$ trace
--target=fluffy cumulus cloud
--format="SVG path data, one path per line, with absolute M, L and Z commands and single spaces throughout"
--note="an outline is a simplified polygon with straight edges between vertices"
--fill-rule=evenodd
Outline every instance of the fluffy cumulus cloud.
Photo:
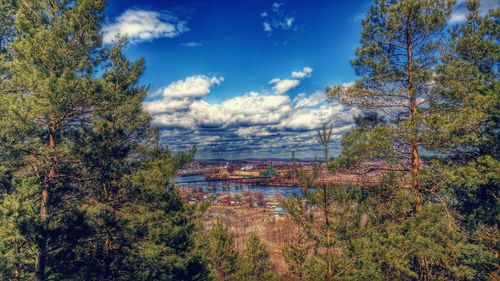
M 177 98 L 188 97 L 201 97 L 206 95 L 210 92 L 210 88 L 214 85 L 220 84 L 224 79 L 223 77 L 216 77 L 214 76 L 210 77 L 203 75 L 196 75 L 185 78 L 184 80 L 179 80 L 172 83 L 162 90 L 165 97 L 173 97 Z
M 250 125 L 265 125 L 278 123 L 283 117 L 286 114 L 291 110 L 290 99 L 288 96 L 281 96 L 262 94 L 251 92 L 251 93 L 241 96 L 229 99 L 222 103 L 222 111 L 230 116 L 231 125 L 247 124 Z
M 295 79 L 284 79 L 282 80 L 278 78 L 277 78 L 270 80 L 269 84 L 274 84 L 273 89 L 274 93 L 279 94 L 283 94 L 296 87 L 300 84 L 300 81 Z
M 271 10 L 262 12 L 261 16 L 263 19 L 263 24 L 262 22 L 263 29 L 269 37 L 274 31 L 293 31 L 297 30 L 295 23 L 295 17 L 291 16 L 289 12 L 285 11 L 284 7 L 284 3 L 278 2 L 273 2 L 271 8 Z
M 167 99 L 163 99 L 159 101 L 148 102 L 144 104 L 145 109 L 153 115 L 153 123 L 158 126 L 163 127 L 173 127 L 189 129 L 194 126 L 207 127 L 222 127 L 226 128 L 230 127 L 277 124 L 287 113 L 291 111 L 291 102 L 289 96 L 279 96 L 252 92 L 247 94 L 229 99 L 221 103 L 216 103 L 212 104 L 202 100 L 196 99 L 188 100 L 189 104 L 186 106 L 177 108 L 168 105 L 171 100 Z M 162 110 L 157 110 L 160 106 Z
M 294 71 L 291 76 L 294 78 L 299 78 L 310 77 L 313 71 L 314 70 L 310 67 L 304 67 L 303 70 L 299 71 Z
M 270 132 L 265 128 L 258 126 L 254 126 L 256 127 L 242 127 L 236 130 L 236 134 L 242 137 L 254 137 L 252 136 L 260 137 L 264 137 L 271 136 L 273 133 Z
M 224 78 L 222 77 L 199 75 L 194 75 L 181 80 L 176 81 L 161 89 L 152 96 L 160 96 L 160 98 L 156 100 L 144 103 L 144 109 L 153 114 L 158 114 L 171 112 L 188 109 L 196 100 L 209 94 L 212 87 L 223 82 Z
M 326 98 L 326 96 L 325 92 L 321 91 L 317 91 L 310 95 L 303 93 L 298 94 L 296 98 L 295 99 L 295 107 L 298 108 L 309 107 L 313 107 L 325 102 Z
M 451 24 L 455 24 L 460 23 L 466 21 L 468 12 L 466 5 L 466 0 L 458 0 L 456 4 L 453 9 L 452 13 L 448 22 Z M 489 10 L 498 9 L 500 6 L 500 2 L 497 0 L 479 0 L 480 4 L 479 11 L 480 15 L 483 16 L 487 14 Z
M 274 128 L 297 131 L 307 131 L 316 130 L 324 124 L 333 122 L 336 127 L 340 126 L 343 127 L 347 124 L 352 123 L 352 118 L 357 112 L 357 110 L 352 108 L 347 108 L 341 105 L 334 105 L 326 104 L 316 108 L 296 108 Z
M 126 35 L 131 42 L 134 43 L 146 41 L 150 41 L 157 38 L 172 38 L 189 30 L 185 21 L 180 21 L 175 17 L 168 13 L 160 13 L 155 11 L 151 11 L 135 9 L 128 9 L 113 22 L 103 27 L 103 43 L 112 43 L 115 39 L 117 35 L 123 36 Z
M 152 114 L 158 114 L 186 109 L 187 108 L 191 105 L 192 101 L 191 100 L 187 98 L 179 99 L 175 99 L 163 98 L 163 99 L 144 103 L 143 108 Z
M 272 89 L 274 93 L 280 95 L 285 93 L 295 88 L 300 85 L 300 80 L 298 79 L 302 79 L 307 77 L 311 77 L 313 70 L 311 67 L 304 67 L 303 70 L 299 71 L 293 71 L 290 77 L 294 79 L 285 79 L 275 78 L 270 81 L 269 84 L 273 85 L 273 89 Z
M 320 151 L 315 139 L 315 131 L 326 123 L 332 123 L 334 127 L 332 139 L 338 139 L 352 128 L 353 116 L 359 113 L 357 109 L 335 104 L 326 103 L 325 92 L 317 91 L 310 94 L 300 93 L 293 98 L 281 91 L 273 91 L 251 92 L 216 103 L 207 102 L 204 98 L 217 85 L 224 82 L 222 77 L 197 75 L 173 82 L 150 97 L 150 101 L 144 103 L 144 108 L 152 114 L 154 125 L 161 128 L 163 141 L 176 150 L 186 149 L 193 145 L 198 148 L 200 158 L 228 158 L 249 157 L 257 155 L 274 155 L 278 157 L 287 157 L 291 148 L 306 157 Z M 302 78 L 311 74 L 312 69 L 304 68 L 301 72 L 305 73 Z M 294 79 L 285 79 L 273 82 L 274 88 L 282 81 Z M 332 143 L 332 148 L 338 147 L 338 143 Z

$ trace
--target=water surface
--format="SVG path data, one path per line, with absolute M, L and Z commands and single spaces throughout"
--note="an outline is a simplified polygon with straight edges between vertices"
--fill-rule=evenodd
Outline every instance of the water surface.
M 226 194 L 241 195 L 245 192 L 248 191 L 252 193 L 261 192 L 267 197 L 271 196 L 280 195 L 285 197 L 292 196 L 302 196 L 302 189 L 299 187 L 290 187 L 286 186 L 282 187 L 259 185 L 253 185 L 234 183 L 230 183 L 219 181 L 206 181 L 206 177 L 203 175 L 195 175 L 193 176 L 181 176 L 176 178 L 176 182 L 179 184 L 180 188 L 202 188 L 205 192 L 215 194 L 225 193 Z M 196 184 L 192 182 L 196 180 Z

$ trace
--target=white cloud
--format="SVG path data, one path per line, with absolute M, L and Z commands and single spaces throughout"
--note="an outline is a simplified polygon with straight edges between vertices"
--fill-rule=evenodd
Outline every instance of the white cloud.
M 152 103 L 144 108 L 153 113 L 153 121 L 154 125 L 166 127 L 178 127 L 188 129 L 195 129 L 199 127 L 211 127 L 224 128 L 235 127 L 239 129 L 235 133 L 240 136 L 271 136 L 270 131 L 304 131 L 317 129 L 325 122 L 336 122 L 336 128 L 352 122 L 352 118 L 358 111 L 352 108 L 347 108 L 339 104 L 335 105 L 325 104 L 318 108 L 306 107 L 319 104 L 321 91 L 317 91 L 309 97 L 300 99 L 301 105 L 292 107 L 292 102 L 287 95 L 272 95 L 253 92 L 232 98 L 220 103 L 212 104 L 202 100 L 191 100 L 191 104 L 180 111 L 171 106 L 169 111 L 164 111 L 156 115 Z
M 308 95 L 301 93 L 293 100 L 287 95 L 265 92 L 260 93 L 251 92 L 215 103 L 203 100 L 204 96 L 210 92 L 212 86 L 222 82 L 222 78 L 195 75 L 172 83 L 160 91 L 160 100 L 145 102 L 143 108 L 152 114 L 153 125 L 162 128 L 162 132 L 170 132 L 162 135 L 162 140 L 175 149 L 186 149 L 195 144 L 202 154 L 214 156 L 241 155 L 245 153 L 272 153 L 292 148 L 303 153 L 312 153 L 317 147 L 315 131 L 325 123 L 332 123 L 334 127 L 333 131 L 332 140 L 336 140 L 353 128 L 353 117 L 359 113 L 355 108 L 350 108 L 337 104 L 326 104 L 324 94 L 321 90 Z M 285 80 L 293 80 L 300 84 L 299 79 L 273 79 L 272 84 L 276 87 Z M 301 72 L 310 74 L 313 70 L 304 68 Z
M 310 67 L 304 67 L 302 71 L 293 71 L 291 75 L 294 78 L 301 78 L 310 77 L 313 71 L 314 70 Z
M 274 84 L 273 90 L 276 94 L 280 95 L 285 93 L 290 90 L 296 87 L 300 84 L 300 81 L 295 79 L 284 79 L 282 80 L 278 78 L 277 78 L 270 80 L 269 84 Z
M 143 104 L 144 109 L 150 113 L 151 114 L 155 114 L 174 111 L 185 109 L 189 107 L 189 106 L 192 102 L 189 98 L 175 99 L 165 99 L 164 97 L 164 99 L 156 101 L 147 102 Z
M 221 107 L 217 104 L 211 104 L 206 102 L 202 100 L 198 100 L 193 102 L 190 106 L 190 111 L 186 117 L 194 120 L 198 126 L 213 127 L 221 127 L 228 122 L 227 116 Z
M 358 112 L 356 108 L 347 108 L 340 104 L 334 105 L 327 104 L 329 105 L 324 105 L 318 108 L 299 108 L 293 111 L 275 127 L 277 129 L 300 130 L 314 130 L 322 126 L 322 124 L 327 123 L 334 122 L 335 127 L 338 128 L 338 125 L 344 126 L 346 124 L 352 122 L 354 114 Z
M 211 87 L 218 85 L 223 82 L 224 78 L 214 76 L 210 77 L 203 75 L 196 75 L 187 77 L 184 79 L 173 82 L 164 88 L 149 96 L 152 97 L 162 97 L 158 100 L 150 101 L 143 103 L 143 108 L 151 114 L 155 115 L 159 114 L 175 112 L 181 110 L 185 111 L 198 99 L 210 93 Z M 178 121 L 181 117 L 175 119 L 175 123 L 179 123 Z M 172 120 L 163 118 L 162 120 L 168 120 L 168 122 L 172 122 Z M 190 124 L 192 123 L 179 122 L 185 124 Z
M 294 108 L 313 107 L 318 105 L 322 103 L 326 100 L 326 94 L 321 91 L 317 91 L 312 94 L 308 96 L 304 93 L 302 93 L 298 94 L 294 101 L 295 101 L 295 105 Z
M 300 79 L 302 79 L 306 77 L 310 77 L 313 71 L 314 70 L 310 67 L 305 67 L 300 71 L 294 71 L 291 73 L 291 77 L 297 79 L 285 79 L 275 78 L 273 79 L 268 83 L 274 85 L 273 88 L 273 92 L 276 94 L 280 95 L 285 93 L 292 89 L 297 87 L 300 83 Z
M 186 78 L 183 80 L 179 80 L 172 83 L 163 89 L 163 93 L 164 97 L 174 97 L 178 98 L 183 97 L 202 97 L 210 93 L 210 88 L 214 85 L 218 85 L 224 81 L 224 77 L 216 77 L 214 76 L 210 77 L 203 75 L 195 75 Z
M 129 9 L 119 16 L 114 23 L 104 26 L 103 31 L 103 42 L 107 44 L 112 43 L 118 35 L 122 36 L 127 35 L 130 42 L 134 43 L 146 41 L 150 41 L 157 38 L 172 38 L 189 30 L 185 21 L 178 21 L 176 18 L 169 14 L 143 10 Z
M 291 99 L 287 96 L 279 96 L 252 92 L 242 96 L 238 96 L 227 100 L 221 103 L 212 104 L 205 101 L 196 99 L 178 100 L 168 98 L 158 101 L 148 102 L 144 104 L 144 109 L 153 114 L 154 124 L 159 126 L 193 128 L 197 126 L 212 127 L 224 127 L 240 125 L 263 125 L 276 124 L 292 110 L 291 105 Z M 179 104 L 175 104 L 176 100 Z
M 252 137 L 254 136 L 259 137 L 263 137 L 270 136 L 273 134 L 270 132 L 265 128 L 263 128 L 259 126 L 254 126 L 256 127 L 245 127 L 239 128 L 236 132 L 237 135 L 243 137 Z
M 191 118 L 187 118 L 183 115 L 178 113 L 173 113 L 169 114 L 153 115 L 152 124 L 154 126 L 160 126 L 177 127 L 189 129 L 190 128 L 194 128 L 195 126 L 195 122 L 196 121 Z
M 239 124 L 274 124 L 279 122 L 291 109 L 290 103 L 291 103 L 289 96 L 281 96 L 261 94 L 254 92 L 252 92 L 245 95 L 232 98 L 227 100 L 222 103 L 223 110 L 231 115 L 231 122 Z
M 220 137 L 222 136 L 203 136 L 203 138 L 200 138 L 200 141 L 203 141 L 205 143 L 211 143 L 216 141 L 222 138 Z

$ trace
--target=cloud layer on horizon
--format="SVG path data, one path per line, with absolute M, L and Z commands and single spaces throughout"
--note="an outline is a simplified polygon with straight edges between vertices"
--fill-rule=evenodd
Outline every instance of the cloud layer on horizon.
M 215 103 L 207 102 L 204 98 L 218 85 L 224 82 L 224 77 L 201 75 L 194 75 L 171 83 L 150 96 L 143 106 L 153 116 L 153 124 L 162 130 L 162 140 L 175 150 L 182 150 L 194 145 L 199 149 L 198 157 L 230 157 L 233 152 L 236 158 L 246 155 L 285 153 L 279 149 L 289 150 L 292 146 L 299 154 L 318 150 L 315 130 L 322 126 L 322 124 L 331 122 L 334 126 L 334 139 L 338 139 L 351 129 L 354 115 L 358 113 L 357 109 L 337 104 L 327 104 L 324 92 L 318 91 L 311 94 L 301 93 L 292 98 L 286 93 L 298 85 L 276 89 L 280 82 L 288 80 L 296 80 L 311 76 L 312 68 L 307 67 L 299 71 L 291 72 L 298 79 L 284 79 L 274 83 L 273 91 L 250 92 Z

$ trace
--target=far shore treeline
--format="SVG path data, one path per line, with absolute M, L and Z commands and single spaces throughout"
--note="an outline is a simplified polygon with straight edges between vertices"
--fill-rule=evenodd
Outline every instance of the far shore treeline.
M 500 89 L 498 81 L 499 51 L 499 9 L 480 14 L 480 0 L 467 0 L 468 18 L 461 24 L 449 24 L 450 14 L 456 2 L 449 0 L 375 0 L 363 19 L 361 39 L 352 63 L 358 79 L 351 85 L 325 86 L 327 99 L 361 109 L 352 131 L 343 136 L 340 155 L 329 159 L 328 145 L 331 135 L 326 126 L 317 133 L 326 158 L 309 171 L 295 166 L 294 173 L 302 188 L 302 196 L 283 199 L 281 205 L 290 239 L 279 248 L 269 248 L 262 233 L 248 233 L 244 243 L 235 243 L 234 229 L 223 219 L 206 220 L 209 204 L 186 204 L 174 182 L 178 169 L 192 161 L 197 150 L 173 153 L 159 139 L 159 129 L 151 126 L 151 118 L 142 105 L 149 89 L 139 81 L 147 63 L 142 59 L 131 61 L 122 53 L 128 43 L 126 37 L 118 38 L 110 45 L 103 45 L 102 30 L 106 0 L 1 0 L 0 5 L 0 280 L 249 280 L 500 280 L 500 210 L 499 113 Z M 384 175 L 380 184 L 368 188 L 361 186 L 340 187 L 329 184 L 314 184 L 321 173 L 338 173 L 355 169 L 361 176 L 376 172 Z M 385 164 L 363 171 L 359 168 L 369 161 Z

